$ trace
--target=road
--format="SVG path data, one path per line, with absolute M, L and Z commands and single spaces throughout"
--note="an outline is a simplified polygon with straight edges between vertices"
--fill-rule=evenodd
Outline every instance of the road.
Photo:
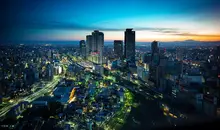
M 131 82 L 135 85 L 137 86 L 130 85 L 126 85 L 126 87 L 130 90 L 134 92 L 139 93 L 144 96 L 147 96 L 155 98 L 161 98 L 162 93 L 160 93 L 152 89 L 154 87 L 149 84 L 153 84 L 151 83 L 147 83 L 149 82 L 144 83 L 138 79 L 135 79 L 139 82 L 137 83 L 126 79 L 126 77 L 124 77 L 121 75 L 116 73 L 112 73 L 112 75 L 116 77 L 116 76 L 120 77 L 120 80 L 124 82 Z M 107 67 L 106 69 L 109 71 L 110 71 Z M 124 86 L 124 84 L 121 85 Z
M 55 78 L 51 81 L 46 83 L 46 84 L 43 88 L 36 92 L 32 94 L 25 97 L 20 98 L 11 104 L 7 105 L 0 109 L 0 117 L 1 117 L 5 116 L 7 112 L 9 112 L 11 108 L 18 104 L 18 103 L 22 101 L 26 101 L 31 102 L 47 93 L 50 91 L 52 91 L 55 86 L 57 85 L 60 80 L 60 77 L 56 76 L 53 77 Z M 38 87 L 36 84 L 34 87 Z M 39 83 L 38 85 L 40 85 Z

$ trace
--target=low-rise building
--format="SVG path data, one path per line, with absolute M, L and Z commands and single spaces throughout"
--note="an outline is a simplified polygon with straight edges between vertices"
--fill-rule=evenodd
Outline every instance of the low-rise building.
M 40 97 L 32 102 L 32 107 L 36 108 L 43 107 L 48 107 L 49 102 L 52 102 L 57 100 L 56 97 L 44 96 L 45 97 Z
M 63 104 L 69 103 L 70 102 L 74 99 L 76 88 L 77 87 L 58 87 L 54 90 L 53 95 L 58 98 L 57 101 L 61 102 Z

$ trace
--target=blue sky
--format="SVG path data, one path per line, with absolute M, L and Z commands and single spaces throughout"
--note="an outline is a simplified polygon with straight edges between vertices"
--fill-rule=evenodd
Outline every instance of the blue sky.
M 190 39 L 207 41 L 208 40 L 220 40 L 220 0 L 140 0 L 46 0 L 4 0 L 6 1 L 0 5 L 4 5 L 1 17 L 2 17 L 0 22 L 3 32 L 0 36 L 3 37 L 0 39 L 13 41 L 20 40 L 76 40 L 85 39 L 85 36 L 91 33 L 95 29 L 99 29 L 105 33 L 105 40 L 112 40 L 119 39 L 123 40 L 124 36 L 123 31 L 127 28 L 133 28 L 136 32 L 136 41 L 150 41 L 154 40 L 165 41 L 185 40 Z

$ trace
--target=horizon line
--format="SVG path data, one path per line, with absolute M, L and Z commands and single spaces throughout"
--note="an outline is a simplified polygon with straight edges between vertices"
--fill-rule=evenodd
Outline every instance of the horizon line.
M 0 41 L 0 43 L 4 43 L 2 44 L 7 43 L 12 43 L 27 42 L 78 42 L 81 40 L 23 40 L 19 41 Z M 136 42 L 140 42 L 138 43 L 143 42 L 143 43 L 146 42 L 151 42 L 155 41 L 160 42 L 186 42 L 190 41 L 195 42 L 220 42 L 220 40 L 212 41 L 205 41 L 195 40 L 190 39 L 186 40 L 180 40 L 176 41 L 178 40 L 174 41 L 160 41 L 156 40 L 148 41 L 134 41 Z M 114 40 L 104 40 L 104 42 L 114 42 Z M 115 39 L 116 40 L 124 41 L 125 40 Z M 83 40 L 85 39 L 80 39 Z

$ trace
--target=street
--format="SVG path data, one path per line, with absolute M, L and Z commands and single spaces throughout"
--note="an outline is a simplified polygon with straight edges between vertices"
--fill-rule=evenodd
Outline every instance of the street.
M 18 104 L 18 103 L 22 101 L 26 101 L 31 102 L 47 93 L 48 92 L 52 90 L 54 90 L 52 89 L 56 86 L 60 79 L 60 77 L 56 76 L 53 77 L 55 78 L 51 81 L 46 83 L 46 84 L 43 88 L 36 92 L 32 94 L 18 99 L 12 103 L 5 106 L 0 109 L 0 117 L 1 117 L 5 116 L 7 112 L 9 112 L 11 108 Z M 41 85 L 39 84 L 37 85 L 35 85 L 32 87 L 39 87 L 38 85 Z

